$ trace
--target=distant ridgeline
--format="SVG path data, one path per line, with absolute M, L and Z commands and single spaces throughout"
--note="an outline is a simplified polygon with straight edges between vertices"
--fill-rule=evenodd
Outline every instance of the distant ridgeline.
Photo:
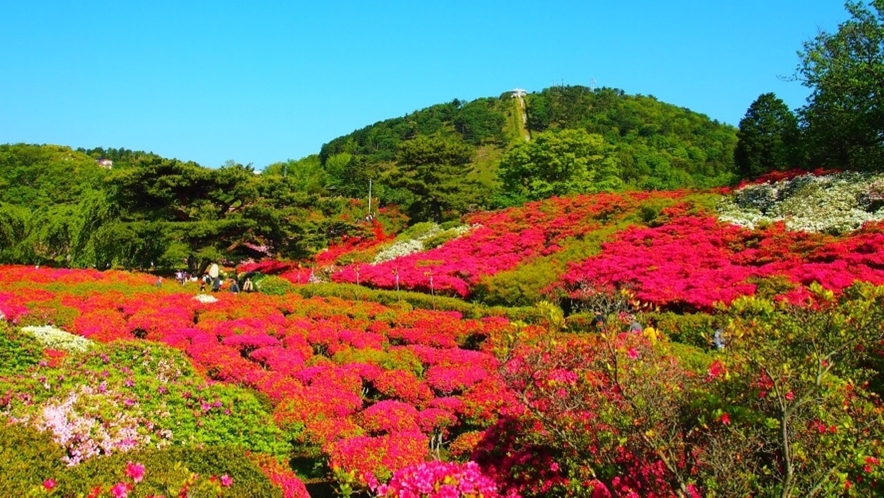
M 594 90 L 581 86 L 557 86 L 525 95 L 526 107 L 524 111 L 509 91 L 498 97 L 438 104 L 402 117 L 382 121 L 330 141 L 322 147 L 319 159 L 341 192 L 355 196 L 364 195 L 368 177 L 381 180 L 403 162 L 398 155 L 402 143 L 423 137 L 434 140 L 437 147 L 443 142 L 465 149 L 470 159 L 461 172 L 480 186 L 485 194 L 471 200 L 480 207 L 500 207 L 551 195 L 591 192 L 601 182 L 602 190 L 706 187 L 726 184 L 734 178 L 733 154 L 737 141 L 736 128 L 683 108 L 660 102 L 651 96 L 629 95 L 620 90 L 604 88 Z M 591 154 L 589 163 L 568 164 L 563 158 L 574 152 Z M 381 185 L 381 195 L 400 202 L 409 200 L 407 193 L 383 190 L 386 185 Z M 531 142 L 524 142 L 521 125 L 530 133 Z M 521 177 L 520 182 L 506 181 L 507 176 Z M 572 131 L 564 136 L 554 137 L 565 131 Z

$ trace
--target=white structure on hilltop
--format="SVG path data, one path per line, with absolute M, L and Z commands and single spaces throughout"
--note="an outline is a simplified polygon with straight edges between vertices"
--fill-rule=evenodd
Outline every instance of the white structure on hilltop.
M 516 88 L 511 91 L 511 96 L 514 98 L 523 98 L 527 95 L 527 91 L 523 89 L 517 88 Z

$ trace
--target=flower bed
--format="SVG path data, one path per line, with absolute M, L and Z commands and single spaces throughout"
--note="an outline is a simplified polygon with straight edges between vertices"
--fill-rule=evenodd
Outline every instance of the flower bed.
M 669 224 L 652 228 L 631 228 L 621 233 L 612 241 L 603 245 L 603 253 L 570 266 L 559 282 L 577 300 L 586 284 L 604 283 L 631 288 L 638 299 L 659 305 L 681 305 L 708 310 L 717 302 L 729 303 L 740 296 L 754 294 L 762 280 L 780 277 L 793 285 L 781 293 L 782 297 L 800 302 L 807 297 L 804 287 L 815 281 L 832 291 L 839 291 L 857 280 L 884 285 L 884 254 L 879 249 L 884 246 L 884 237 L 880 225 L 869 225 L 866 229 L 841 238 L 787 230 L 783 224 L 775 224 L 760 230 L 751 230 L 719 221 L 711 217 L 684 216 L 675 219 Z
M 588 233 L 598 228 L 609 218 L 632 211 L 642 202 L 653 199 L 670 199 L 684 196 L 683 191 L 657 193 L 603 194 L 550 199 L 500 211 L 476 214 L 467 217 L 465 221 L 474 228 L 462 236 L 431 250 L 411 253 L 375 264 L 348 265 L 332 274 L 332 280 L 338 282 L 358 283 L 385 289 L 407 289 L 430 293 L 440 293 L 468 297 L 481 278 L 511 269 L 528 260 L 557 253 L 565 241 Z
M 505 319 L 465 319 L 457 312 L 393 309 L 376 303 L 254 294 L 216 293 L 214 302 L 202 302 L 191 295 L 155 288 L 149 280 L 109 296 L 101 273 L 91 280 L 74 278 L 76 294 L 56 282 L 27 280 L 33 269 L 10 267 L 0 274 L 0 285 L 10 291 L 0 303 L 0 309 L 12 320 L 53 322 L 57 328 L 35 328 L 36 332 L 52 331 L 53 343 L 91 340 L 98 343 L 82 353 L 75 347 L 61 366 L 44 369 L 14 384 L 26 403 L 12 399 L 0 407 L 0 413 L 55 433 L 75 464 L 95 456 L 159 443 L 172 444 L 220 430 L 222 440 L 264 453 L 278 452 L 279 428 L 292 431 L 338 465 L 387 477 L 403 467 L 427 460 L 430 437 L 476 431 L 479 416 L 485 426 L 497 415 L 484 410 L 505 403 L 504 384 L 487 380 L 496 376 L 498 361 L 487 351 L 464 351 L 458 346 L 474 335 L 488 337 L 509 326 Z M 223 388 L 236 385 L 260 391 L 273 403 L 272 414 L 255 412 L 257 404 Z M 174 356 L 164 359 L 160 344 L 183 352 L 193 368 Z M 128 364 L 127 355 L 144 363 L 137 370 Z M 94 441 L 96 426 L 108 433 Z M 151 378 L 140 377 L 144 368 L 151 369 Z M 126 417 L 106 418 L 117 411 Z M 98 413 L 85 406 L 105 407 Z M 174 415 L 164 420 L 163 409 Z M 49 388 L 38 388 L 44 378 Z M 225 426 L 234 422 L 240 429 Z

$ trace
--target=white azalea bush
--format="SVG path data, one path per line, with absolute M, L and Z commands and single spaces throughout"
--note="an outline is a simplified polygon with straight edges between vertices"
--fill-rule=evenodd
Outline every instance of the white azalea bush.
M 194 298 L 194 299 L 199 301 L 202 303 L 210 304 L 218 301 L 218 299 L 211 295 L 207 294 L 204 294 L 200 293 L 202 294 L 197 294 Z
M 390 246 L 378 252 L 372 263 L 380 263 L 433 248 L 464 234 L 473 228 L 469 225 L 460 225 L 446 229 L 435 223 L 428 222 L 417 224 L 401 234 Z
M 67 351 L 68 352 L 85 352 L 93 345 L 92 341 L 81 336 L 75 335 L 58 328 L 51 326 L 26 326 L 21 328 L 21 330 L 33 336 L 44 348 Z
M 858 229 L 864 222 L 884 220 L 884 175 L 878 174 L 851 172 L 844 172 L 819 176 L 810 174 L 799 176 L 792 179 L 743 187 L 718 203 L 719 220 L 754 229 L 759 224 L 783 221 L 789 230 L 839 234 Z

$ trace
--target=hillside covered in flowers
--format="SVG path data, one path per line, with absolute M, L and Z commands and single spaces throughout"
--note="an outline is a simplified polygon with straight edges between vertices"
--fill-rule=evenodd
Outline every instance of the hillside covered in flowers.
M 0 266 L 0 431 L 0 494 L 79 496 L 323 496 L 669 496 L 807 494 L 866 496 L 880 491 L 882 447 L 881 344 L 884 333 L 884 273 L 880 178 L 872 175 L 779 175 L 731 190 L 601 194 L 554 198 L 504 210 L 469 215 L 456 225 L 418 224 L 394 238 L 379 228 L 364 237 L 346 239 L 310 260 L 257 262 L 228 270 L 228 279 L 253 279 L 257 291 L 201 293 L 197 282 L 166 280 L 139 273 L 16 266 Z M 798 216 L 812 209 L 826 214 L 827 224 L 810 226 Z

